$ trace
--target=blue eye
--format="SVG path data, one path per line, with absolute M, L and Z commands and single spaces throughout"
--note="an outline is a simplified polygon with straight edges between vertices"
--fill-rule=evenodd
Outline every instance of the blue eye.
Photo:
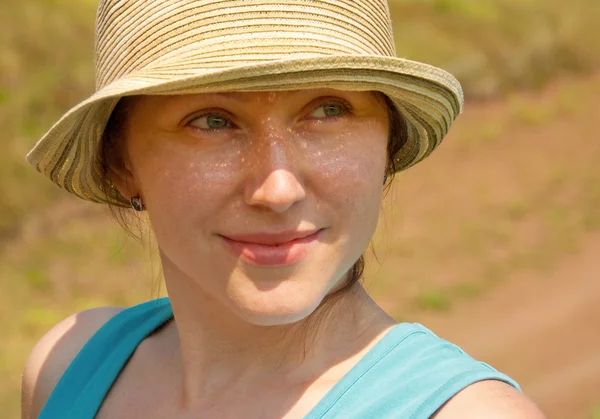
M 342 104 L 334 103 L 329 103 L 320 106 L 311 112 L 311 116 L 318 118 L 337 117 L 344 113 L 346 109 Z
M 194 126 L 194 127 L 206 130 L 216 130 L 232 126 L 231 122 L 226 118 L 220 115 L 216 114 L 209 114 L 196 118 L 190 122 L 190 125 Z

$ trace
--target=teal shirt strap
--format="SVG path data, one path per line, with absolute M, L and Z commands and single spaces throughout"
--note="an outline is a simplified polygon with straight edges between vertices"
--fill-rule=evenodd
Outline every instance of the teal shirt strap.
M 94 418 L 111 386 L 141 341 L 173 316 L 169 300 L 165 298 L 157 300 L 152 300 L 125 310 L 117 314 L 98 330 L 84 346 L 66 370 L 50 396 L 38 419 L 79 419 Z

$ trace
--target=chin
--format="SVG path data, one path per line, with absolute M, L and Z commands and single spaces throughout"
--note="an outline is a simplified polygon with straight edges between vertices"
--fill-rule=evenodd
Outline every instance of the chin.
M 239 295 L 230 299 L 230 306 L 237 314 L 241 318 L 251 324 L 259 326 L 273 326 L 293 324 L 302 320 L 308 317 L 316 310 L 323 300 L 326 294 L 326 290 L 312 290 L 307 292 L 306 290 L 295 290 L 290 288 L 286 290 L 273 289 L 266 291 L 255 290 L 249 294 Z

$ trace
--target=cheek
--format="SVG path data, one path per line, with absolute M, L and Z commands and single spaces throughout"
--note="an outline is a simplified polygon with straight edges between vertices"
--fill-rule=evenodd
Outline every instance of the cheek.
M 309 164 L 312 168 L 314 189 L 320 192 L 321 202 L 334 202 L 338 205 L 344 206 L 346 210 L 360 213 L 379 209 L 387 160 L 387 133 L 377 126 L 363 126 L 359 129 L 341 134 L 332 142 L 333 147 L 322 147 L 314 152 L 308 154 L 310 159 Z
M 182 237 L 179 230 L 189 228 L 200 220 L 209 218 L 218 211 L 230 190 L 235 172 L 234 165 L 231 158 L 227 159 L 223 156 L 213 156 L 208 159 L 206 153 L 197 150 L 183 149 L 169 149 L 147 155 L 143 165 L 138 165 L 136 177 L 140 180 L 140 187 L 143 192 L 145 202 L 152 216 L 152 222 L 157 236 L 176 235 Z
M 331 228 L 331 236 L 335 237 L 338 271 L 345 272 L 364 252 L 372 238 L 379 220 L 383 190 L 383 181 L 387 158 L 387 140 L 385 132 L 359 131 L 347 135 L 345 141 L 340 141 L 339 145 L 331 148 L 330 152 L 312 155 L 314 169 L 311 185 L 316 197 L 317 212 L 328 214 Z

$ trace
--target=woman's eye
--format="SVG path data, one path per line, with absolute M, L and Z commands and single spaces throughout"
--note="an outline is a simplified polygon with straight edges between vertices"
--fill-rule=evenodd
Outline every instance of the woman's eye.
M 334 103 L 324 104 L 324 105 L 320 106 L 313 111 L 312 110 L 311 116 L 318 118 L 337 117 L 344 113 L 345 107 L 341 104 Z
M 215 130 L 233 126 L 227 118 L 217 114 L 212 115 L 206 115 L 196 118 L 190 122 L 190 125 L 194 126 L 194 127 L 206 130 Z

